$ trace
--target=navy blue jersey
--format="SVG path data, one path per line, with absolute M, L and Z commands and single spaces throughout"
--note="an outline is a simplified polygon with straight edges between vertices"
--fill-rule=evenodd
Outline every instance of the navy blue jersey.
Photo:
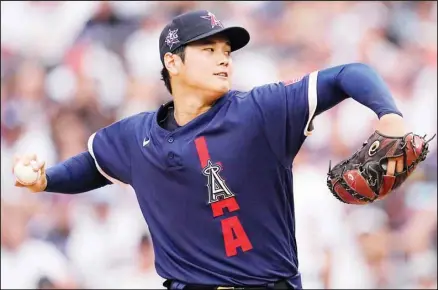
M 141 210 L 149 227 L 154 246 L 157 273 L 164 278 L 176 280 L 186 283 L 224 285 L 259 285 L 286 278 L 296 287 L 301 288 L 295 234 L 292 174 L 292 161 L 309 133 L 309 125 L 316 109 L 317 72 L 313 72 L 298 81 L 289 83 L 282 82 L 257 87 L 248 92 L 231 91 L 217 101 L 211 109 L 182 127 L 169 131 L 160 126 L 158 122 L 166 112 L 167 106 L 162 106 L 155 112 L 146 112 L 124 119 L 98 131 L 90 138 L 89 149 L 99 168 L 108 178 L 131 185 L 135 190 Z

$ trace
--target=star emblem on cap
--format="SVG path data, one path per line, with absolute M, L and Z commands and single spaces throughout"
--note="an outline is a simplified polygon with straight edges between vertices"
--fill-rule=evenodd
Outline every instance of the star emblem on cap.
M 180 42 L 178 38 L 178 33 L 177 35 L 178 29 L 172 30 L 170 28 L 166 37 L 165 42 L 169 47 L 169 49 L 172 49 L 172 46 L 175 44 Z
M 224 27 L 220 20 L 218 20 L 214 14 L 210 12 L 209 11 L 207 16 L 201 16 L 201 18 L 208 20 L 210 20 L 211 24 L 211 28 L 213 28 L 217 26 L 222 28 Z

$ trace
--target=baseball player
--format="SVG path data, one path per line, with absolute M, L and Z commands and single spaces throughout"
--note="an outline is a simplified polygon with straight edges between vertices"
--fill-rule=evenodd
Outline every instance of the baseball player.
M 97 131 L 89 139 L 88 150 L 46 170 L 44 163 L 34 155 L 21 156 L 15 161 L 27 164 L 36 159 L 34 170 L 40 170 L 42 174 L 37 183 L 28 187 L 32 192 L 80 193 L 118 182 L 131 185 L 136 193 L 141 210 L 149 227 L 154 246 L 156 270 L 161 277 L 167 279 L 163 286 L 173 289 L 301 289 L 294 216 L 292 163 L 304 141 L 313 132 L 312 119 L 348 98 L 352 98 L 375 112 L 379 120 L 374 137 L 382 146 L 365 144 L 363 151 L 381 157 L 375 166 L 356 168 L 347 160 L 334 167 L 328 179 L 329 188 L 341 201 L 349 203 L 368 203 L 387 193 L 397 185 L 386 182 L 412 169 L 425 155 L 427 144 L 422 138 L 405 132 L 402 115 L 396 106 L 386 85 L 373 69 L 364 64 L 353 63 L 313 72 L 296 81 L 283 81 L 256 87 L 246 92 L 232 90 L 230 86 L 233 72 L 232 52 L 244 47 L 250 40 L 249 32 L 241 27 L 226 27 L 209 11 L 202 10 L 189 12 L 176 17 L 163 29 L 159 41 L 160 56 L 163 66 L 162 77 L 173 99 L 153 112 L 143 112 L 121 120 Z M 421 156 L 416 159 L 395 156 L 396 150 L 416 150 Z M 345 168 L 351 165 L 347 180 L 353 179 L 358 183 L 347 183 L 337 168 Z M 367 181 L 371 182 L 371 176 L 381 182 L 382 186 L 366 188 Z M 355 162 L 360 164 L 363 160 L 355 153 Z M 367 190 L 374 190 L 374 195 Z

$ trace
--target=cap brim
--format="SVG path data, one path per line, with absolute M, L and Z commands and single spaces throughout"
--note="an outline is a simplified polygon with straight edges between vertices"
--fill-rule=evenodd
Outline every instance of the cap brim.
M 248 31 L 245 28 L 241 27 L 230 27 L 219 30 L 214 30 L 207 33 L 205 33 L 187 41 L 186 44 L 187 44 L 216 35 L 220 34 L 224 35 L 229 39 L 231 46 L 231 50 L 234 51 L 238 50 L 242 48 L 248 44 L 250 40 L 250 36 Z

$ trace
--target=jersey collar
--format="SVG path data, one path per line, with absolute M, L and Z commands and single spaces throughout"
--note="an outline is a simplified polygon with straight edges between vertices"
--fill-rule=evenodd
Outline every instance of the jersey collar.
M 213 106 L 208 111 L 201 115 L 197 117 L 185 125 L 178 128 L 173 131 L 169 131 L 162 127 L 161 124 L 168 114 L 170 108 L 174 107 L 174 102 L 170 101 L 166 103 L 159 107 L 155 114 L 153 124 L 155 129 L 158 133 L 164 137 L 171 135 L 182 134 L 183 132 L 187 132 L 195 130 L 197 131 L 198 128 L 203 128 L 207 124 L 208 124 L 214 114 L 229 100 L 229 96 L 231 95 L 231 91 L 226 94 L 217 100 Z

